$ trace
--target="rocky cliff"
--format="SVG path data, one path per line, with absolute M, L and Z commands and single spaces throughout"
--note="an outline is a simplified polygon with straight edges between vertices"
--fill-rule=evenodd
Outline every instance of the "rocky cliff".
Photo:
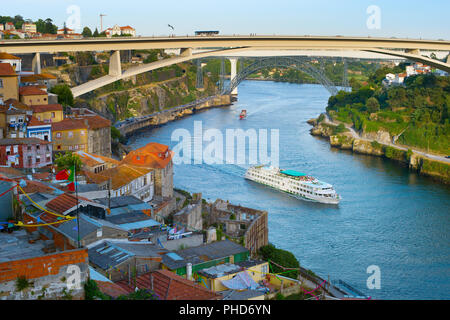
M 310 131 L 312 135 L 324 137 L 328 138 L 331 146 L 346 150 L 351 150 L 355 153 L 378 156 L 393 160 L 408 166 L 420 174 L 427 175 L 447 184 L 450 183 L 450 165 L 446 162 L 429 159 L 411 150 L 405 150 L 389 145 L 391 138 L 388 132 L 382 130 L 368 134 L 362 134 L 362 139 L 356 139 L 348 132 L 335 134 L 337 126 L 327 123 L 322 122 L 317 119 L 313 119 L 306 121 L 314 127 Z

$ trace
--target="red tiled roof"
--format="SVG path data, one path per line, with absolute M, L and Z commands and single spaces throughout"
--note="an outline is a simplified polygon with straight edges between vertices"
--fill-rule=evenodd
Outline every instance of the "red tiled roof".
M 76 206 L 77 204 L 77 199 L 74 195 L 66 193 L 64 193 L 53 199 L 46 204 L 46 206 L 48 209 L 60 214 L 62 214 L 68 210 Z M 81 200 L 86 201 L 91 201 L 83 197 L 78 197 L 78 204 Z
M 96 114 L 94 115 L 88 115 L 84 116 L 82 115 L 78 115 L 74 117 L 70 116 L 72 118 L 78 120 L 83 120 L 81 121 L 87 120 L 88 125 L 90 129 L 95 130 L 101 128 L 107 128 L 111 127 L 111 121 Z
M 120 286 L 114 283 L 104 281 L 94 280 L 97 284 L 98 289 L 103 293 L 112 297 L 115 298 L 119 297 L 121 295 L 125 295 L 129 294 L 129 292 Z
M 32 108 L 34 113 L 46 112 L 51 111 L 63 111 L 63 108 L 61 104 L 50 104 L 46 105 L 32 105 L 31 108 Z
M 9 63 L 0 63 L 0 76 L 15 76 L 17 75 L 12 67 Z
M 8 108 L 11 104 L 12 105 L 16 108 L 24 110 L 32 110 L 31 107 L 15 99 L 12 98 L 5 101 L 4 103 Z
M 49 124 L 39 120 L 36 117 L 32 116 L 31 116 L 30 120 L 28 122 L 27 126 L 30 127 L 34 126 L 49 125 Z
M 152 289 L 152 284 L 150 278 L 151 274 L 153 277 L 153 290 L 161 300 L 217 300 L 221 299 L 221 295 L 191 281 L 183 278 L 173 272 L 166 270 L 158 270 L 154 272 L 142 275 L 136 278 L 136 286 L 140 289 Z M 123 280 L 116 283 L 130 293 L 134 291 L 134 287 L 129 285 L 127 280 Z
M 89 127 L 82 120 L 78 120 L 67 118 L 63 120 L 58 122 L 53 122 L 52 125 L 52 131 L 62 131 L 80 129 L 86 129 Z
M 25 86 L 19 88 L 19 94 L 23 96 L 30 95 L 47 95 L 47 92 L 44 91 L 40 89 L 35 86 Z
M 21 188 L 28 194 L 36 193 L 38 192 L 49 193 L 53 193 L 55 190 L 42 183 L 38 181 L 25 180 L 26 182 L 26 186 Z

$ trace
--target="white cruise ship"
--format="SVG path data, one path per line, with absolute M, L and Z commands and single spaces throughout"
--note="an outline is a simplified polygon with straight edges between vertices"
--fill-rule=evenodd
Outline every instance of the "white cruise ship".
M 261 165 L 249 168 L 245 174 L 245 178 L 271 187 L 289 194 L 299 199 L 307 200 L 330 204 L 338 204 L 341 198 L 336 192 L 330 184 L 320 181 L 315 178 L 293 170 L 281 170 L 278 168 L 269 167 Z

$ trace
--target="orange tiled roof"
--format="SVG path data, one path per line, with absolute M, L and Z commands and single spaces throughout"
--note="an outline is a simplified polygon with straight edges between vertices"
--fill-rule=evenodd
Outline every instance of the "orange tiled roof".
M 4 102 L 7 107 L 10 107 L 8 106 L 12 105 L 16 108 L 24 110 L 31 110 L 33 109 L 29 106 L 15 99 L 11 98 L 12 99 L 9 99 Z
M 111 125 L 111 121 L 96 114 L 94 115 L 88 115 L 84 116 L 82 115 L 70 116 L 71 118 L 79 120 L 87 120 L 88 125 L 90 129 L 94 130 L 102 128 L 110 127 Z
M 111 188 L 116 190 L 138 178 L 152 171 L 152 169 L 133 166 L 126 164 L 120 164 L 119 166 L 105 170 L 97 174 L 98 175 L 108 179 L 111 178 Z
M 185 279 L 171 271 L 165 270 L 158 270 L 151 273 L 153 280 L 153 290 L 161 300 L 217 300 L 221 299 L 221 295 L 195 283 L 195 282 Z M 136 286 L 140 289 L 152 289 L 152 284 L 150 278 L 150 274 L 145 274 L 136 278 Z M 116 283 L 130 293 L 134 291 L 134 286 L 128 285 L 128 281 L 123 280 Z
M 99 155 L 86 152 L 82 151 L 76 151 L 78 152 L 74 152 L 80 157 L 80 159 L 83 163 L 84 164 L 91 167 L 105 163 L 110 163 L 115 165 L 119 165 L 120 162 L 117 160 Z
M 167 145 L 156 143 L 150 143 L 145 146 L 141 148 L 131 151 L 121 162 L 136 166 L 146 167 L 159 169 L 165 168 L 169 164 L 173 157 L 173 153 Z
M 78 120 L 67 118 L 61 121 L 52 123 L 52 131 L 62 131 L 71 130 L 82 129 L 86 129 L 89 127 L 82 120 Z
M 9 63 L 0 63 L 0 76 L 17 76 L 17 75 L 12 67 Z
M 98 174 L 88 171 L 84 171 L 83 173 L 86 178 L 87 182 L 90 183 L 97 184 L 101 184 L 109 180 L 109 177 Z
M 35 86 L 25 86 L 19 88 L 19 94 L 24 96 L 29 95 L 48 95 L 47 92 L 44 91 L 40 89 Z
M 52 111 L 63 111 L 63 108 L 61 104 L 50 104 L 46 105 L 32 105 L 31 108 L 32 108 L 34 113 L 38 113 Z
M 49 125 L 49 124 L 39 120 L 36 117 L 32 116 L 31 116 L 30 120 L 29 120 L 27 125 L 29 126 L 27 127 L 38 126 L 45 125 Z

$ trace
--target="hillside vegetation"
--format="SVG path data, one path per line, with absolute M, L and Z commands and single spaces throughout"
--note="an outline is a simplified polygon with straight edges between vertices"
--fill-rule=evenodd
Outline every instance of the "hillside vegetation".
M 329 98 L 327 111 L 331 118 L 351 125 L 361 133 L 367 133 L 383 131 L 387 131 L 392 138 L 397 138 L 396 143 L 441 154 L 448 154 L 450 150 L 450 122 L 449 117 L 450 95 L 450 77 L 436 76 L 432 74 L 428 75 L 417 75 L 406 78 L 403 86 L 393 86 L 386 88 L 382 86 L 381 81 L 386 73 L 402 71 L 388 68 L 379 69 L 369 77 L 369 84 L 354 86 L 352 92 L 340 91 L 337 95 Z

